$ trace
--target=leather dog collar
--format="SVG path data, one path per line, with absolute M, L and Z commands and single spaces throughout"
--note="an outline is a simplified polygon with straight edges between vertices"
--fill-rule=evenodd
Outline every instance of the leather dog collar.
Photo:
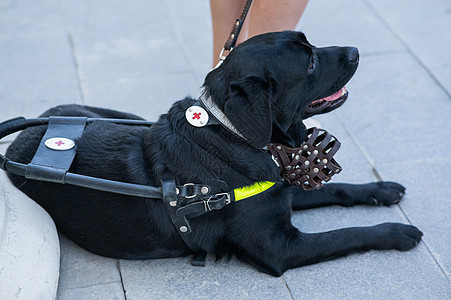
M 186 110 L 185 115 L 187 121 L 192 125 L 196 127 L 201 127 L 209 125 L 215 125 L 219 124 L 228 130 L 235 135 L 239 137 L 249 143 L 249 141 L 231 122 L 227 117 L 216 104 L 215 104 L 210 96 L 206 96 L 205 91 L 194 104 Z

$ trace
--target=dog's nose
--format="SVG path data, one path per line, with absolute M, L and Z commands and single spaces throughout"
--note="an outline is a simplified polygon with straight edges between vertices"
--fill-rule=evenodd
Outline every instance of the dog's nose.
M 359 61 L 359 52 L 357 48 L 355 47 L 348 47 L 348 58 L 350 63 L 358 63 Z

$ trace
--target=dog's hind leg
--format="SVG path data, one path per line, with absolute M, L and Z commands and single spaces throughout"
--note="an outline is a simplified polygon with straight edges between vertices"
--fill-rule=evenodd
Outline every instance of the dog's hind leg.
M 347 206 L 360 205 L 386 205 L 386 206 L 398 203 L 403 196 L 405 191 L 405 188 L 399 184 L 392 182 L 373 182 L 375 183 L 359 184 L 344 184 L 340 183 L 332 184 L 325 184 L 320 190 L 305 191 L 295 187 L 290 187 L 293 194 L 292 209 L 297 210 L 335 205 Z

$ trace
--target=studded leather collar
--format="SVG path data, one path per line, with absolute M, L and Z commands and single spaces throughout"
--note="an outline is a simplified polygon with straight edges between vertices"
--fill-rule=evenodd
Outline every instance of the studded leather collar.
M 218 124 L 222 126 L 235 135 L 247 142 L 250 143 L 248 139 L 238 130 L 221 110 L 213 101 L 211 97 L 206 95 L 205 91 L 196 102 L 190 107 L 186 110 L 185 115 L 187 121 L 192 125 L 196 127 L 202 127 L 208 125 L 213 125 Z

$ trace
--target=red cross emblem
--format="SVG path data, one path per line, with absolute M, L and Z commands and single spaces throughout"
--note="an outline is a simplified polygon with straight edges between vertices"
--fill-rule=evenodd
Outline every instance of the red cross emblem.
M 203 108 L 199 106 L 192 106 L 187 109 L 185 113 L 185 117 L 189 124 L 190 124 L 196 127 L 202 127 L 206 125 L 207 125 L 209 118 L 207 111 Z
M 60 151 L 72 149 L 75 145 L 75 143 L 73 140 L 66 138 L 60 137 L 56 137 L 54 138 L 50 138 L 45 141 L 45 146 L 53 150 L 57 150 Z

